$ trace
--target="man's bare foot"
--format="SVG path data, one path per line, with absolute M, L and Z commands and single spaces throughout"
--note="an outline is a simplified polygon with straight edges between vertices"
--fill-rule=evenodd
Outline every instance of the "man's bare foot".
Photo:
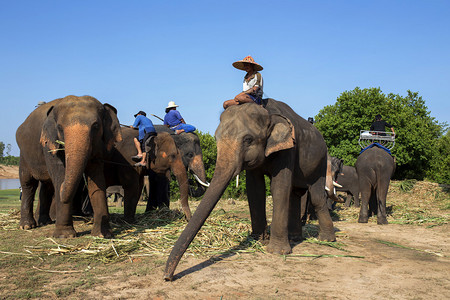
M 180 129 L 182 130 L 175 130 L 175 132 L 177 135 L 185 131 L 183 130 L 185 129 Z

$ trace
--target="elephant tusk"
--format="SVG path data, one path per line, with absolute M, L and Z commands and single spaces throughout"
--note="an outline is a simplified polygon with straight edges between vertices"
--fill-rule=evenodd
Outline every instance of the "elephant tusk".
M 326 186 L 325 185 L 325 190 L 329 192 L 331 190 Z
M 338 184 L 337 182 L 333 181 L 333 185 L 336 187 L 342 188 L 342 185 Z
M 209 187 L 210 185 L 210 183 L 206 182 L 206 183 L 201 180 L 200 179 L 196 174 L 193 174 L 194 178 L 202 185 L 206 187 Z
M 238 188 L 239 184 L 239 173 L 236 177 L 236 188 Z

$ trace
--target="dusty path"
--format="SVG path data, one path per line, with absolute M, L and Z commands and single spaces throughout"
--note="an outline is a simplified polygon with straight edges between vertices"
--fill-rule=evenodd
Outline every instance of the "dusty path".
M 294 246 L 294 254 L 286 258 L 268 254 L 244 254 L 218 258 L 215 263 L 210 260 L 191 258 L 183 259 L 177 270 L 177 279 L 173 282 L 162 282 L 164 265 L 154 268 L 151 275 L 143 276 L 124 276 L 125 274 L 105 274 L 105 285 L 96 287 L 88 293 L 89 297 L 106 299 L 131 298 L 186 299 L 367 299 L 450 299 L 449 225 L 427 228 L 409 225 L 397 225 L 379 226 L 375 224 L 364 224 L 336 222 L 335 227 L 339 229 L 339 241 L 347 251 L 340 250 L 309 243 L 302 243 Z M 336 257 L 295 257 L 302 254 L 327 255 L 336 255 Z M 364 258 L 341 257 L 352 255 Z M 139 263 L 146 263 L 143 258 Z

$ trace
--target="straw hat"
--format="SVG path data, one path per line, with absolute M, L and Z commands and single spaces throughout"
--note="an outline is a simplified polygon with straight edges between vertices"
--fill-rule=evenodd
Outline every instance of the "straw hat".
M 167 105 L 166 109 L 175 107 L 179 107 L 180 106 L 176 105 L 174 101 L 170 101 L 168 104 L 168 107 Z
M 239 61 L 234 62 L 232 65 L 236 68 L 241 70 L 245 70 L 245 67 L 244 67 L 246 63 L 251 64 L 252 64 L 254 68 L 256 71 L 260 71 L 263 70 L 263 67 L 255 62 L 252 56 L 246 56 L 245 58 Z

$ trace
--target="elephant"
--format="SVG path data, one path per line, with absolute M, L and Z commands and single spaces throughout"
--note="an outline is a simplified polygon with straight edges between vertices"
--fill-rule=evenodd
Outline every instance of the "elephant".
M 39 182 L 41 182 L 39 197 L 41 201 L 40 208 L 39 224 L 46 224 L 52 222 L 49 215 L 50 205 L 54 196 L 56 204 L 56 221 L 53 236 L 63 238 L 76 237 L 71 212 L 74 197 L 84 173 L 94 212 L 93 228 L 91 234 L 95 236 L 111 237 L 112 233 L 109 224 L 109 216 L 105 194 L 106 186 L 103 170 L 104 162 L 113 148 L 115 143 L 121 141 L 122 137 L 116 109 L 108 104 L 103 104 L 93 97 L 87 96 L 79 97 L 71 95 L 57 99 L 42 105 L 35 109 L 19 127 L 16 133 L 16 140 L 20 150 L 19 176 L 23 192 L 23 199 L 21 205 L 20 229 L 29 229 L 37 226 L 36 221 L 33 216 L 33 205 L 35 193 Z
M 167 261 L 164 276 L 165 280 L 172 280 L 175 269 L 183 254 L 219 200 L 231 179 L 242 171 L 246 169 L 247 196 L 251 215 L 252 236 L 257 239 L 267 240 L 266 199 L 264 174 L 271 178 L 271 190 L 273 201 L 273 219 L 270 229 L 270 237 L 267 249 L 269 253 L 284 254 L 292 253 L 289 239 L 302 240 L 301 216 L 305 213 L 306 195 L 310 192 L 312 203 L 319 221 L 320 232 L 319 239 L 329 241 L 336 241 L 334 227 L 327 207 L 325 190 L 327 167 L 327 147 L 321 134 L 313 125 L 298 115 L 285 103 L 271 99 L 263 99 L 263 106 L 252 103 L 230 106 L 220 115 L 220 123 L 215 133 L 217 144 L 217 157 L 215 171 L 209 187 L 194 214 L 175 244 Z
M 137 133 L 135 129 L 124 127 L 122 129 L 123 141 L 116 144 L 110 161 L 106 162 L 105 167 L 105 177 L 107 186 L 120 185 L 124 188 L 124 219 L 128 222 L 132 223 L 135 219 L 136 207 L 142 191 L 144 178 L 149 169 L 156 174 L 168 177 L 171 169 L 177 179 L 180 187 L 180 200 L 182 207 L 187 219 L 191 218 L 191 214 L 188 203 L 188 180 L 186 170 L 183 164 L 181 154 L 177 148 L 173 139 L 169 133 L 161 132 L 154 137 L 150 139 L 150 145 L 146 145 L 146 151 L 149 151 L 147 157 L 147 164 L 148 168 L 140 167 L 135 167 L 131 157 L 136 154 L 136 149 L 133 140 Z
M 391 178 L 395 171 L 395 159 L 386 151 L 377 147 L 373 147 L 363 151 L 358 157 L 355 166 L 358 177 L 359 187 L 361 195 L 361 205 L 358 223 L 368 223 L 369 211 L 368 206 L 371 205 L 371 211 L 377 214 L 377 224 L 381 225 L 388 224 L 386 213 L 386 199 Z
M 155 128 L 158 133 L 163 132 L 169 133 L 174 140 L 179 151 L 187 173 L 189 171 L 194 174 L 196 180 L 195 182 L 189 181 L 189 194 L 194 197 L 199 197 L 203 195 L 208 185 L 206 181 L 206 177 L 199 137 L 194 132 L 186 133 L 176 134 L 166 126 L 162 125 L 154 125 Z M 149 191 L 149 199 L 148 199 L 146 211 L 149 211 L 159 207 L 165 206 L 169 207 L 169 179 L 165 176 L 156 174 L 150 170 L 149 179 L 150 186 Z
M 359 188 L 358 176 L 355 167 L 348 166 L 344 165 L 339 173 L 338 173 L 336 181 L 342 187 L 336 187 L 336 191 L 342 192 L 346 192 L 347 195 L 344 206 L 349 207 L 351 204 L 352 196 L 355 207 L 360 207 Z
M 114 202 L 116 203 L 116 207 L 122 207 L 122 206 L 124 191 L 122 187 L 123 186 L 114 185 L 113 186 L 109 186 L 106 190 L 106 196 L 107 198 L 112 197 Z

